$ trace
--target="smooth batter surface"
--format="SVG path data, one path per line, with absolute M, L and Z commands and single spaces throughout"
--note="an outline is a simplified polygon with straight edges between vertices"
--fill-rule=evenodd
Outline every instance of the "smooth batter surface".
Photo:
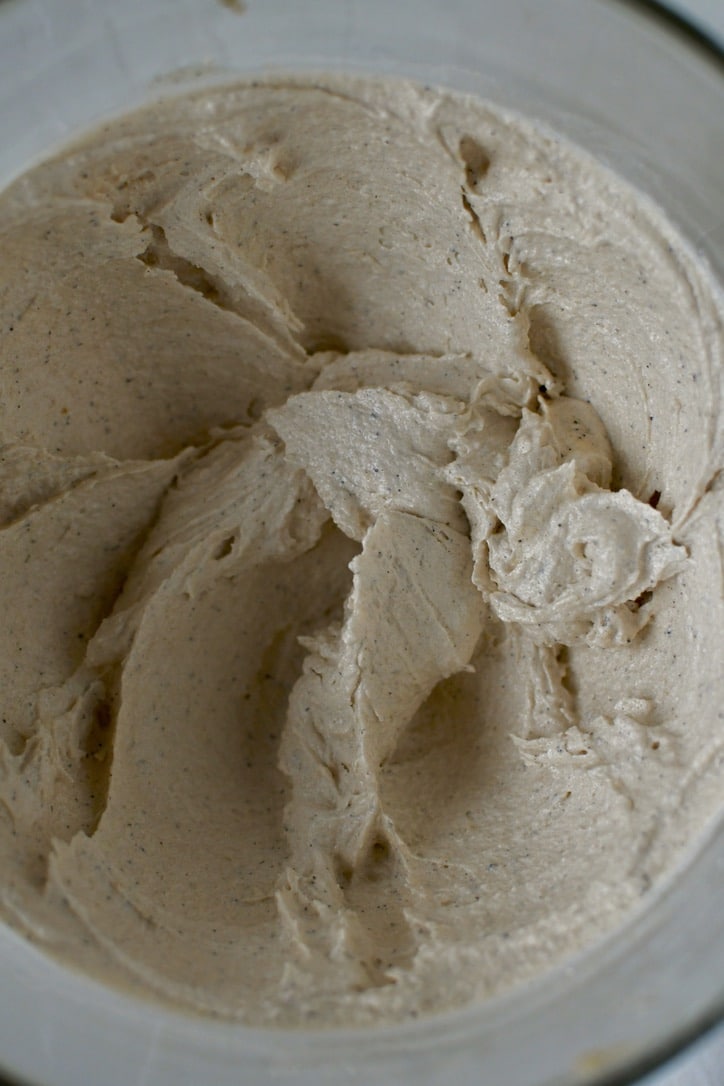
M 542 972 L 616 926 L 674 866 L 721 806 L 723 787 L 721 309 L 713 287 L 672 228 L 646 201 L 570 145 L 485 103 L 400 83 L 336 78 L 316 82 L 293 79 L 211 90 L 119 120 L 18 181 L 0 199 L 0 610 L 0 914 L 44 947 L 101 977 L 210 1013 L 265 1024 L 347 1024 L 397 1020 L 491 996 Z

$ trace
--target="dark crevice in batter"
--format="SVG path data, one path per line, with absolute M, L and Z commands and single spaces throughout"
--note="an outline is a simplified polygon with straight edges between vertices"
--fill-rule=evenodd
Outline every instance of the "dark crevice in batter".
M 487 238 L 477 213 L 473 207 L 465 190 L 461 188 L 462 204 L 470 219 L 472 231 L 475 235 L 483 244 L 487 244 Z
M 481 181 L 485 178 L 489 169 L 491 160 L 486 150 L 471 136 L 466 135 L 461 138 L 459 145 L 459 153 L 465 165 L 465 173 L 467 186 L 472 192 L 477 192 Z
M 137 258 L 149 267 L 171 272 L 182 285 L 195 291 L 220 309 L 236 312 L 225 290 L 206 270 L 177 255 L 170 247 L 164 231 L 160 226 L 153 224 L 147 227 L 151 234 L 151 239 L 145 250 Z
M 261 336 L 268 338 L 282 351 L 303 362 L 306 352 L 304 347 L 293 333 L 284 312 L 276 309 L 274 303 L 258 292 L 244 284 L 227 284 L 222 277 L 176 253 L 172 247 L 163 228 L 137 215 L 139 223 L 150 238 L 146 248 L 137 256 L 138 260 L 149 268 L 172 273 L 180 285 L 196 293 L 221 311 L 228 313 L 254 326 Z
M 88 801 L 88 819 L 83 829 L 89 837 L 93 835 L 105 810 L 109 793 L 116 711 L 114 706 L 115 696 L 109 691 L 110 682 L 99 695 L 83 745 L 85 787 Z M 113 680 L 112 687 L 117 685 Z
M 568 694 L 571 699 L 575 699 L 577 695 L 577 686 L 570 667 L 569 652 L 568 646 L 561 644 L 556 647 L 555 658 L 559 668 L 559 679 L 562 690 Z

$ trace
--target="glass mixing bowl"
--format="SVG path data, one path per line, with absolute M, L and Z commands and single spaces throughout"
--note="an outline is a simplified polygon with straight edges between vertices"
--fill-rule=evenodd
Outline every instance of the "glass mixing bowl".
M 139 0 L 0 0 L 0 185 L 93 122 L 151 99 L 236 75 L 276 69 L 361 71 L 398 74 L 474 92 L 549 123 L 592 152 L 659 202 L 724 282 L 724 64 L 706 44 L 659 16 L 654 6 L 599 0 L 347 0 Z M 0 924 L 0 1061 L 9 1075 L 48 1086 L 72 1086 L 93 1080 L 116 1086 L 214 1083 L 299 1086 L 454 1083 L 458 1086 L 601 1086 L 630 1081 L 722 1016 L 724 1009 L 724 826 L 718 824 L 690 856 L 684 870 L 624 928 L 533 984 L 495 1001 L 406 1026 L 335 1032 L 265 1032 L 182 1015 L 107 989 L 50 959 Z

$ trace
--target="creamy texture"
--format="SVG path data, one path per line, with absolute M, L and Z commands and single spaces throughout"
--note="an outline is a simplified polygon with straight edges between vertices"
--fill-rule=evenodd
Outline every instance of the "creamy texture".
M 121 119 L 20 179 L 0 198 L 1 381 L 0 904 L 3 916 L 49 950 L 97 975 L 212 1014 L 273 1025 L 388 1022 L 490 996 L 535 976 L 611 929 L 648 896 L 717 813 L 722 799 L 721 306 L 712 283 L 659 212 L 591 159 L 551 134 L 479 101 L 401 83 L 336 77 L 317 82 L 294 78 L 214 89 Z

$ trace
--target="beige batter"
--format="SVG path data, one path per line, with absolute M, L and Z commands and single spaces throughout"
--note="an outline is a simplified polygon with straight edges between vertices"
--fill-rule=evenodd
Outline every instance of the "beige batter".
M 485 103 L 403 83 L 341 78 L 263 82 L 207 91 L 118 121 L 16 182 L 0 199 L 0 572 L 0 912 L 32 940 L 94 974 L 194 1009 L 251 1022 L 300 1025 L 390 1022 L 488 997 L 541 974 L 622 922 L 676 866 L 719 809 L 724 792 L 721 437 L 722 309 L 712 284 L 662 215 L 623 183 L 565 142 Z

